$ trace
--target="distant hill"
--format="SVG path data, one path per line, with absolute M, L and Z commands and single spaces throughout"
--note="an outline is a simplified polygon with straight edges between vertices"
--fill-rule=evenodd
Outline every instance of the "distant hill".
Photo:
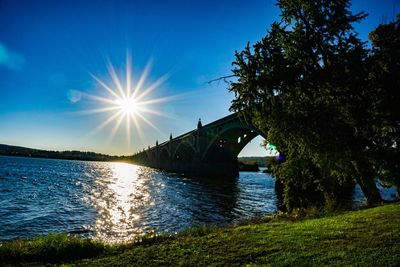
M 266 165 L 266 161 L 267 157 L 238 157 L 238 161 L 249 164 L 250 163 L 252 163 L 257 162 L 259 167 L 265 167 Z
M 104 154 L 92 152 L 72 151 L 56 151 L 42 150 L 10 145 L 0 144 L 0 155 L 12 156 L 31 157 L 42 158 L 65 159 L 74 160 L 97 161 L 109 161 L 124 160 L 128 160 L 129 157 L 123 156 L 112 156 Z

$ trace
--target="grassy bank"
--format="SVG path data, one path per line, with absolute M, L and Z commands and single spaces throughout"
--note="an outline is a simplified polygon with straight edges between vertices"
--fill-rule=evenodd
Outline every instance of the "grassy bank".
M 187 231 L 172 237 L 145 238 L 141 243 L 109 246 L 89 240 L 70 238 L 65 235 L 55 235 L 28 241 L 16 241 L 2 244 L 0 248 L 0 263 L 13 265 L 18 264 L 44 264 L 49 263 L 58 264 L 65 263 L 78 266 L 202 266 L 206 265 L 227 266 L 239 266 L 243 265 L 252 266 L 264 265 L 279 266 L 323 266 L 327 265 L 342 266 L 358 265 L 363 266 L 400 266 L 400 203 L 396 203 L 358 211 L 352 211 L 333 216 L 295 221 L 284 218 L 272 218 L 267 222 L 222 228 L 201 228 Z

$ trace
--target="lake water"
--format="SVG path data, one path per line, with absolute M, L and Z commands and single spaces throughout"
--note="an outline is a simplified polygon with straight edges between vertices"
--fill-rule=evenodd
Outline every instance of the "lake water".
M 270 214 L 277 211 L 277 201 L 274 189 L 274 178 L 268 174 L 243 172 L 236 179 L 208 179 L 190 178 L 153 169 L 125 163 L 92 162 L 0 156 L 0 240 L 9 240 L 19 238 L 28 238 L 49 233 L 68 233 L 86 236 L 94 236 L 108 242 L 117 242 L 129 240 L 140 234 L 153 231 L 174 233 L 194 226 L 215 224 L 220 225 L 230 224 L 249 218 Z M 353 197 L 353 205 L 362 205 L 365 200 L 358 186 Z
M 276 211 L 277 202 L 274 190 L 274 178 L 267 174 L 259 173 L 241 173 L 237 179 L 207 179 L 189 178 L 145 167 L 124 163 L 92 162 L 0 156 L 0 240 L 8 240 L 18 238 L 30 238 L 37 235 L 58 232 L 95 236 L 110 242 L 128 240 L 142 233 L 153 231 L 174 233 L 193 226 L 208 224 L 227 224 L 237 222 L 246 218 L 268 214 Z

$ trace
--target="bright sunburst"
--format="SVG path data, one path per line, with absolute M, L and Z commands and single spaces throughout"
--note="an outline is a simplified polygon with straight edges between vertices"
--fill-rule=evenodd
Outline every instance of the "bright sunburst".
M 137 81 L 133 81 L 132 74 L 131 61 L 129 56 L 127 56 L 125 73 L 124 77 L 119 77 L 114 67 L 110 62 L 107 67 L 111 82 L 107 83 L 94 74 L 90 74 L 97 83 L 99 87 L 103 89 L 107 92 L 107 96 L 84 94 L 89 98 L 98 102 L 102 103 L 103 107 L 84 111 L 85 114 L 102 113 L 108 113 L 111 115 L 91 132 L 91 134 L 96 133 L 108 125 L 114 122 L 114 125 L 110 134 L 110 139 L 112 139 L 125 120 L 126 136 L 129 147 L 131 140 L 131 126 L 135 127 L 140 136 L 139 137 L 143 136 L 141 125 L 146 124 L 158 131 L 160 130 L 146 116 L 152 114 L 162 116 L 166 116 L 155 109 L 153 105 L 173 98 L 171 96 L 160 98 L 151 98 L 151 92 L 162 85 L 167 79 L 169 75 L 164 75 L 151 84 L 146 87 L 146 82 L 152 63 L 148 63 Z
M 126 115 L 130 115 L 130 116 L 134 115 L 137 111 L 138 104 L 135 99 L 131 98 L 125 98 L 123 99 L 119 99 L 115 101 L 116 104 L 122 112 Z

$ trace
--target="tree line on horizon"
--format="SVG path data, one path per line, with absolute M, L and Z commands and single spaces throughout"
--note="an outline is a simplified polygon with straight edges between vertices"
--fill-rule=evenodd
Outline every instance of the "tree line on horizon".
M 399 151 L 400 131 L 400 28 L 400 14 L 394 21 L 378 25 L 369 35 L 369 42 L 362 42 L 352 25 L 361 22 L 368 15 L 363 12 L 354 15 L 350 10 L 350 0 L 331 1 L 327 0 L 278 0 L 277 4 L 281 11 L 280 20 L 273 23 L 264 38 L 252 45 L 248 44 L 243 51 L 236 52 L 233 71 L 233 78 L 228 89 L 236 94 L 229 110 L 239 113 L 264 133 L 266 143 L 274 144 L 283 157 L 282 161 L 273 165 L 273 173 L 276 178 L 276 189 L 286 209 L 305 208 L 312 206 L 341 206 L 348 195 L 352 193 L 356 182 L 360 185 L 369 205 L 383 202 L 376 184 L 376 177 L 388 185 L 396 185 L 400 191 L 400 155 Z
M 4 145 L 0 144 L 0 155 L 7 156 L 13 156 L 30 157 L 41 158 L 64 159 L 72 160 L 95 161 L 127 161 L 132 158 L 129 156 L 113 156 L 105 154 L 98 153 L 86 151 L 78 151 L 74 150 L 64 151 L 56 151 L 36 149 L 29 148 L 17 146 Z

